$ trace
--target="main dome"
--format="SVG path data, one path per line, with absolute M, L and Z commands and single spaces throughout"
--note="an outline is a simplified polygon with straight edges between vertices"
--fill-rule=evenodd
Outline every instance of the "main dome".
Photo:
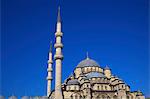
M 100 66 L 95 60 L 88 58 L 85 59 L 78 64 L 77 66 L 78 68 L 87 67 L 96 67 Z

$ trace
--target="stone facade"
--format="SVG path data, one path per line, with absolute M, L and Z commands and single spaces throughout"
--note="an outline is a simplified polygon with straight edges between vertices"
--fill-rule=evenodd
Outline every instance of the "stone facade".
M 62 89 L 63 99 L 145 99 L 145 98 L 142 93 L 143 92 L 138 91 L 132 92 L 130 90 L 130 86 L 128 85 L 122 80 L 116 76 L 113 76 L 112 72 L 111 74 L 111 70 L 107 65 L 106 68 L 102 68 L 101 66 L 97 64 L 97 62 L 89 58 L 86 59 L 80 62 L 74 70 L 72 74 L 66 79 L 62 85 Z M 54 97 L 55 91 L 53 91 L 50 95 L 49 99 L 55 99 Z

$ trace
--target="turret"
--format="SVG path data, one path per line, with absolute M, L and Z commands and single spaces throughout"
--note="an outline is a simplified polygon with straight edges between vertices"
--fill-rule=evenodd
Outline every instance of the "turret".
M 107 78 L 111 78 L 111 70 L 107 65 L 104 70 L 104 73 Z

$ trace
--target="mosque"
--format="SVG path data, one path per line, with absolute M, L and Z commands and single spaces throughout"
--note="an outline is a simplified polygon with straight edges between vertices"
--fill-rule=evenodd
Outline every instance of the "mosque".
M 55 53 L 54 58 L 55 64 L 53 64 L 53 62 L 52 43 L 51 45 L 49 53 L 48 66 L 47 70 L 48 74 L 46 80 L 47 78 L 47 96 L 37 97 L 39 96 L 35 97 L 23 96 L 22 99 L 145 99 L 145 97 L 141 91 L 137 91 L 131 92 L 130 90 L 130 86 L 127 84 L 121 79 L 116 76 L 115 77 L 108 66 L 104 68 L 101 67 L 96 61 L 92 59 L 87 55 L 87 57 L 79 63 L 78 63 L 76 67 L 69 77 L 62 83 L 62 66 L 63 56 L 62 51 L 63 45 L 62 40 L 63 34 L 61 30 L 61 25 L 62 25 L 61 21 L 60 8 L 58 10 L 57 22 L 56 26 L 55 41 L 54 48 L 55 46 Z M 51 91 L 52 81 L 52 71 L 53 73 L 52 65 L 55 65 L 55 89 Z M 14 95 L 8 98 L 11 99 L 17 99 Z
M 138 91 L 131 92 L 130 90 L 130 86 L 126 84 L 123 80 L 112 74 L 111 69 L 107 66 L 104 68 L 103 68 L 94 60 L 89 57 L 88 56 L 77 65 L 73 72 L 63 83 L 61 82 L 62 74 L 62 63 L 63 59 L 62 48 L 63 48 L 62 39 L 63 34 L 61 30 L 61 24 L 62 26 L 60 12 L 60 7 L 58 10 L 57 22 L 56 26 L 55 41 L 54 48 L 55 46 L 55 53 L 54 57 L 55 61 L 55 71 L 56 69 L 55 76 L 55 90 L 52 91 L 51 89 L 52 75 L 52 68 L 53 60 L 52 56 L 53 56 L 51 49 L 49 53 L 48 67 L 47 72 L 48 70 L 47 83 L 47 95 L 49 98 L 50 99 L 145 99 L 144 94 L 143 96 L 142 92 Z

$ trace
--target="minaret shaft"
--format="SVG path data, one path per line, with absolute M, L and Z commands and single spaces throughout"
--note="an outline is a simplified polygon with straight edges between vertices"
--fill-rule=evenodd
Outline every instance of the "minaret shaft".
M 62 99 L 62 92 L 61 87 L 62 81 L 61 83 L 62 77 L 62 62 L 63 58 L 62 51 L 63 45 L 61 40 L 62 40 L 61 24 L 60 12 L 60 8 L 59 7 L 58 12 L 57 22 L 56 27 L 57 25 L 56 30 L 55 36 L 56 38 L 56 42 L 54 46 L 55 46 L 56 50 L 55 57 L 54 55 L 55 61 L 55 69 L 56 67 L 55 72 L 55 99 Z
M 53 49 L 49 48 L 51 49 L 49 53 L 48 67 L 47 72 L 48 72 L 47 81 L 47 96 L 49 96 L 51 92 L 52 78 L 52 63 L 53 65 L 52 56 L 52 51 L 51 50 Z M 52 46 L 52 45 L 51 44 L 51 46 Z

